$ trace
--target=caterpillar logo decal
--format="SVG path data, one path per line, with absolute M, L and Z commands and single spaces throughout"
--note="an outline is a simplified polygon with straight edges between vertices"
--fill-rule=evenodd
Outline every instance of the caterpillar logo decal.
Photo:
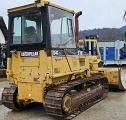
M 37 51 L 28 52 L 24 51 L 26 52 L 21 52 L 20 55 L 22 57 L 38 57 L 39 56 L 39 52 Z

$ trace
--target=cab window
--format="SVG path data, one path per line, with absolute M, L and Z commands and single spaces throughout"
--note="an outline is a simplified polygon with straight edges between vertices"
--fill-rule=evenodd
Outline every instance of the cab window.
M 51 42 L 52 48 L 74 48 L 76 47 L 75 38 L 73 32 L 73 14 L 63 10 L 50 6 L 49 7 L 49 12 L 50 24 L 51 38 Z

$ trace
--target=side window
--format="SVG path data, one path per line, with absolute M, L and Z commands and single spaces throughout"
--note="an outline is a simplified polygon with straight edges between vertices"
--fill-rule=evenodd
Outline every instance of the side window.
M 57 20 L 53 20 L 51 23 L 51 34 L 52 46 L 54 47 L 58 47 L 61 41 L 60 38 L 61 22 L 61 19 L 55 19 Z
M 14 22 L 13 35 L 13 43 L 16 44 L 21 44 L 21 17 L 16 17 L 14 18 Z
M 68 30 L 67 25 L 67 18 L 65 17 L 62 18 L 62 23 L 60 24 L 62 24 L 61 28 L 62 32 L 62 35 L 61 39 L 62 43 L 60 44 L 62 44 L 66 43 L 68 38 L 68 35 L 67 28 Z
M 42 27 L 41 12 L 34 12 L 36 13 L 31 13 L 23 14 L 20 16 L 16 16 L 13 20 L 13 44 L 25 44 L 38 43 L 42 42 L 43 38 Z
M 72 20 L 71 19 L 67 19 L 68 29 L 68 33 L 69 37 L 73 37 L 73 29 Z
M 66 11 L 64 11 L 60 9 L 53 7 L 50 6 L 49 8 L 50 22 L 51 38 L 51 43 L 53 48 L 76 48 L 75 37 L 73 33 L 73 14 Z
M 43 36 L 42 31 L 41 17 L 41 13 L 40 12 L 36 12 L 36 13 L 27 14 L 23 16 L 24 21 L 23 21 L 25 24 L 26 25 L 21 28 L 25 27 L 24 28 L 24 34 L 22 34 L 22 39 L 23 37 L 22 41 L 24 44 L 35 43 L 37 43 L 42 42 L 43 38 L 41 37 Z
M 67 21 L 66 17 L 62 17 L 64 18 L 57 19 L 52 21 L 51 26 L 52 44 L 53 47 L 61 47 L 61 45 L 67 42 L 68 41 L 66 41 L 68 36 L 67 29 Z

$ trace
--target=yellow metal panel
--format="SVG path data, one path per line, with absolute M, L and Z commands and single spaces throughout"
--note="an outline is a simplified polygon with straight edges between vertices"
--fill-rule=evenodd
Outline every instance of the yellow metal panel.
M 43 89 L 43 85 L 41 84 L 25 83 L 18 83 L 18 99 L 21 100 L 25 100 L 27 103 L 27 101 L 36 102 L 41 102 L 42 104 L 43 100 L 43 96 L 44 92 Z
M 51 76 L 53 73 L 53 68 L 52 61 L 52 57 L 47 57 L 47 62 L 46 60 L 47 66 L 47 73 L 50 73 Z
M 50 77 L 52 78 L 56 78 L 66 76 L 70 75 L 74 75 L 78 74 L 76 75 L 84 73 L 84 70 L 79 70 L 77 71 L 70 72 L 59 74 L 57 74 Z
M 39 68 L 39 58 L 35 58 L 31 57 L 33 58 L 28 57 L 24 58 L 26 57 L 21 57 L 20 62 L 20 66 L 38 66 Z
M 79 55 L 79 60 L 80 68 L 81 70 L 85 70 L 89 69 L 89 57 L 88 57 L 85 55 L 81 55 L 80 57 Z
M 34 83 L 39 82 L 39 68 L 37 67 L 21 67 L 20 70 L 20 76 L 21 74 L 20 78 L 22 79 L 19 79 L 23 82 L 34 82 L 32 83 L 36 82 Z
M 8 12 L 12 12 L 21 10 L 30 8 L 35 7 L 36 7 L 36 4 L 34 3 L 30 4 L 29 4 L 22 6 L 17 7 L 9 9 L 8 8 Z
M 9 9 L 8 8 L 8 12 L 12 12 L 21 10 L 30 8 L 39 6 L 38 3 L 39 5 L 40 3 L 40 7 L 46 5 L 46 4 L 52 6 L 66 11 L 74 14 L 76 13 L 72 10 L 66 8 L 52 3 L 48 1 L 41 0 L 37 2 L 35 0 L 35 3 L 33 3 L 21 6 Z
M 63 57 L 58 56 L 54 56 L 52 57 L 53 69 L 53 74 L 60 74 L 65 72 L 65 68 L 63 67 L 65 67 L 63 61 Z
M 21 67 L 21 75 L 24 76 L 29 75 L 27 76 L 38 75 L 39 71 L 39 68 L 37 67 Z
M 79 56 L 67 56 L 67 58 L 64 56 L 52 56 L 52 60 L 53 70 L 53 76 L 59 76 L 59 77 L 63 75 L 65 75 L 69 73 L 73 74 L 72 73 L 72 71 L 78 71 L 78 73 L 80 69 Z
M 12 59 L 11 58 L 7 58 L 7 70 L 6 71 L 7 79 L 10 80 L 12 75 L 12 69 L 11 66 L 12 68 L 11 64 L 12 66 L 11 62 L 12 64 Z
M 101 74 L 107 77 L 109 82 L 109 84 L 119 85 L 120 78 L 119 77 L 119 69 L 117 68 L 99 68 L 95 69 L 92 73 L 96 75 L 97 74 Z
M 67 56 L 69 64 L 70 64 L 70 67 L 72 71 L 76 71 L 80 70 L 79 57 L 80 56 Z
M 12 58 L 8 58 L 7 63 L 7 72 L 6 70 L 7 75 L 7 79 L 10 81 L 15 81 L 15 83 L 17 83 L 17 79 L 18 80 L 20 76 L 19 77 L 20 71 L 20 64 L 19 66 L 20 53 L 18 52 L 16 53 L 12 53 Z
M 104 73 L 107 78 L 108 78 L 109 84 L 112 84 L 119 85 L 119 75 L 118 68 L 106 68 L 105 71 L 105 73 Z
M 48 62 L 48 60 L 46 52 L 43 50 L 42 49 L 39 53 L 40 57 L 39 55 L 40 59 L 40 67 L 39 71 L 40 75 L 40 83 L 47 82 L 45 81 L 46 79 L 46 73 L 50 73 L 51 69 L 51 62 L 50 64 L 51 61 Z
M 67 74 L 65 75 L 56 77 L 53 79 L 52 77 L 52 80 L 53 84 L 57 85 L 65 82 L 69 80 L 69 74 Z M 58 75 L 59 75 L 59 74 L 58 73 Z
M 17 54 L 13 53 L 12 54 L 11 68 L 14 74 L 19 74 L 19 70 L 20 66 L 19 64 L 20 54 L 18 51 Z

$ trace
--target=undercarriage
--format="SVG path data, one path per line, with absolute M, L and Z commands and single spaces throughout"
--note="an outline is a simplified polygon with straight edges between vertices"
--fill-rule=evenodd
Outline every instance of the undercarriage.
M 73 118 L 96 103 L 103 99 L 107 96 L 108 90 L 108 81 L 106 77 L 100 76 L 93 76 L 95 77 L 86 78 L 82 78 L 75 80 L 71 81 L 67 83 L 62 84 L 56 87 L 51 88 L 47 93 L 45 97 L 45 101 L 44 106 L 47 113 L 48 114 L 53 117 L 56 118 L 67 119 L 71 119 Z
M 108 81 L 106 77 L 102 76 L 93 76 L 95 77 L 85 78 L 80 78 L 70 81 L 66 83 L 61 84 L 57 86 L 52 87 L 46 91 L 45 98 L 44 106 L 47 113 L 49 115 L 55 118 L 66 119 L 71 119 L 73 118 L 96 103 L 103 99 L 107 96 L 109 88 Z M 6 88 L 4 88 L 2 95 L 2 101 L 4 105 L 10 109 L 17 110 L 23 110 L 27 108 L 28 106 L 29 105 L 24 105 L 23 102 L 19 101 L 18 98 L 18 90 L 16 85 L 14 84 L 13 83 L 10 87 Z

